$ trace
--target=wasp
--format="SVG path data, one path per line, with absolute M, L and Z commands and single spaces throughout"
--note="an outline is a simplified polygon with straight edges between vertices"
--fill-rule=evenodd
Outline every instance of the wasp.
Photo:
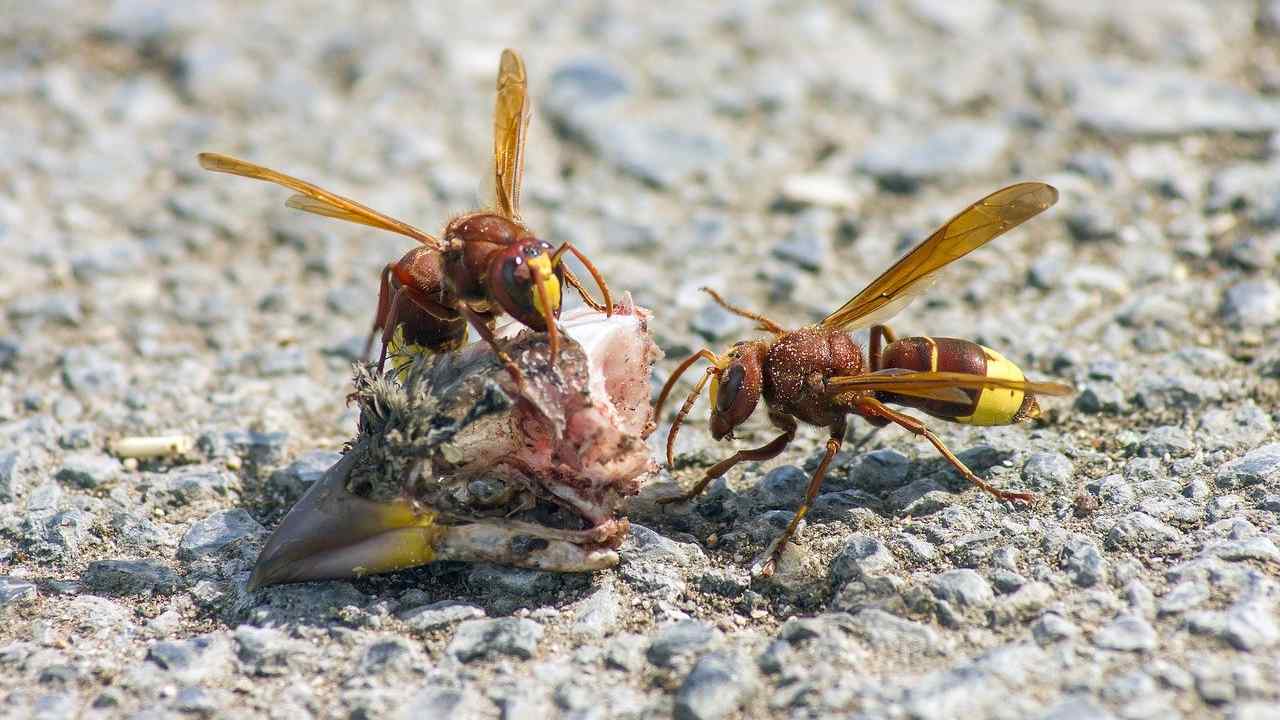
M 575 288 L 591 308 L 612 315 L 613 304 L 607 285 L 594 265 L 570 241 L 555 247 L 541 239 L 522 222 L 519 205 L 525 145 L 530 112 L 527 101 L 527 80 L 523 60 L 509 48 L 500 55 L 494 118 L 493 207 L 462 214 L 447 223 L 441 240 L 413 226 L 300 179 L 252 163 L 216 153 L 201 153 L 197 159 L 205 169 L 271 182 L 297 192 L 285 204 L 299 210 L 397 233 L 421 243 L 381 270 L 378 309 L 363 353 L 366 362 L 375 337 L 381 332 L 382 348 L 377 366 L 381 373 L 391 350 L 405 359 L 413 351 L 433 353 L 451 351 L 465 344 L 469 325 L 493 348 L 517 382 L 521 382 L 520 372 L 495 337 L 495 322 L 503 313 L 533 330 L 546 332 L 553 362 L 558 353 L 562 289 L 565 283 Z M 562 260 L 570 252 L 585 266 L 602 293 L 603 302 L 596 301 Z
M 962 339 L 939 337 L 897 337 L 885 323 L 928 288 L 942 268 L 1055 204 L 1058 194 L 1051 185 L 1033 182 L 1013 185 L 990 194 L 956 215 L 841 307 L 817 324 L 790 331 L 764 315 L 729 304 L 714 290 L 703 288 L 725 310 L 753 321 L 769 338 L 736 342 L 724 355 L 702 348 L 683 361 L 662 388 L 654 410 L 657 417 L 679 377 L 701 359 L 710 363 L 672 422 L 666 445 L 667 464 L 673 466 L 673 449 L 680 425 L 710 381 L 710 432 L 717 441 L 732 438 L 734 430 L 751 416 L 763 397 L 769 420 L 781 433 L 765 446 L 740 451 L 712 466 L 690 491 L 658 500 L 662 503 L 687 501 L 702 493 L 709 483 L 743 461 L 764 461 L 780 455 L 794 438 L 799 422 L 830 429 L 824 454 L 793 517 L 753 569 L 758 574 L 771 575 L 776 560 L 816 498 L 831 461 L 843 444 L 849 415 L 858 415 L 877 428 L 893 423 L 928 440 L 965 479 L 1001 500 L 1033 502 L 1032 494 L 998 489 L 980 479 L 920 420 L 888 406 L 904 405 L 945 421 L 978 426 L 1006 425 L 1040 416 L 1036 395 L 1057 396 L 1069 394 L 1072 388 L 1058 383 L 1028 381 L 1018 366 L 993 349 Z M 850 330 L 870 327 L 868 354 L 849 336 Z

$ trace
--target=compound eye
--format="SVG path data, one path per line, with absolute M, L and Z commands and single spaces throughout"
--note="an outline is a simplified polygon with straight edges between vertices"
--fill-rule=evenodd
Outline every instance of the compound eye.
M 525 258 L 518 254 L 508 256 L 502 260 L 500 271 L 500 288 L 495 288 L 500 295 L 506 295 L 503 299 L 514 303 L 522 309 L 532 310 L 530 290 L 532 286 L 532 279 L 526 264 Z
M 745 370 L 741 363 L 734 363 L 729 365 L 720 377 L 718 391 L 716 395 L 716 408 L 719 413 L 730 414 L 736 404 L 745 380 Z

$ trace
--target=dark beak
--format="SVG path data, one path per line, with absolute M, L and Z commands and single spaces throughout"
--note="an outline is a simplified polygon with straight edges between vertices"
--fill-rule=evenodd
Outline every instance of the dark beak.
M 351 451 L 327 471 L 289 512 L 270 537 L 260 553 L 249 584 L 250 590 L 274 584 L 313 580 L 350 578 L 422 565 L 434 559 L 436 543 L 446 530 L 434 524 L 434 513 L 419 514 L 405 500 L 382 504 L 359 497 L 346 490 L 346 479 L 359 454 Z
M 351 579 L 413 567 L 440 560 L 486 561 L 561 572 L 583 572 L 611 567 L 619 561 L 614 549 L 580 542 L 579 534 L 512 521 L 494 520 L 451 525 L 439 524 L 436 513 L 415 507 L 407 501 L 374 502 L 355 495 L 346 489 L 346 479 L 360 453 L 352 450 L 325 473 L 290 511 L 268 539 L 257 560 L 248 586 L 250 591 L 269 585 L 327 579 Z

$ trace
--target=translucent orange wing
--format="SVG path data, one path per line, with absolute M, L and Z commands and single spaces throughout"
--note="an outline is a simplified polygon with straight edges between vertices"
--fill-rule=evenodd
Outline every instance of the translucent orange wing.
M 530 114 L 527 102 L 527 80 L 523 61 L 515 51 L 508 49 L 502 53 L 497 80 L 497 91 L 494 120 L 494 155 L 495 173 L 494 180 L 495 202 L 498 210 L 508 218 L 519 219 L 519 199 L 522 176 L 525 139 Z
M 834 377 L 828 380 L 828 394 L 835 395 L 851 391 L 886 391 L 908 396 L 956 402 L 968 402 L 970 398 L 959 391 L 965 390 L 998 389 L 1018 390 L 1032 395 L 1053 396 L 1070 395 L 1074 391 L 1069 385 L 1053 382 L 1036 382 L 951 372 L 904 371 L 900 369 L 894 369 L 851 376 Z
M 438 250 L 441 246 L 435 238 L 422 230 L 373 210 L 357 202 L 330 192 L 303 180 L 245 161 L 217 153 L 201 153 L 198 157 L 200 165 L 207 170 L 232 174 L 273 183 L 293 190 L 301 194 L 290 197 L 286 204 L 290 207 L 312 213 L 343 220 L 393 232 L 409 237 L 427 246 Z
M 844 305 L 822 321 L 825 326 L 843 329 L 866 327 L 886 321 L 927 289 L 940 269 L 1043 211 L 1057 202 L 1058 194 L 1056 188 L 1043 183 L 1031 182 L 1013 185 L 994 192 L 958 214 L 892 266 Z

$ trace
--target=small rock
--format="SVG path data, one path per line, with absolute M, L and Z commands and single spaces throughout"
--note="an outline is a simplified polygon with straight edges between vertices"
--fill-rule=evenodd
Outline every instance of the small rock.
M 694 332 L 712 342 L 718 342 L 731 337 L 735 338 L 742 334 L 746 327 L 746 322 L 743 318 L 728 311 L 714 302 L 707 302 L 694 316 L 691 321 L 690 326 Z
M 178 577 L 174 571 L 162 562 L 149 560 L 100 560 L 91 562 L 82 576 L 82 581 L 88 589 L 97 592 L 118 595 L 170 594 L 176 591 L 178 584 Z
M 698 653 L 705 649 L 715 641 L 717 634 L 712 626 L 699 621 L 689 620 L 674 623 L 659 629 L 651 641 L 645 655 L 652 664 L 662 667 L 672 667 L 678 658 Z
M 298 643 L 290 641 L 282 631 L 272 628 L 261 628 L 248 625 L 241 625 L 235 629 L 234 637 L 237 647 L 236 653 L 247 674 L 262 677 L 285 675 L 293 661 L 300 656 Z
M 929 626 L 913 621 L 904 619 L 879 609 L 869 608 L 860 611 L 853 615 L 852 628 L 872 647 L 882 649 L 897 648 L 912 652 L 937 653 L 940 649 L 940 639 L 935 631 Z
M 1065 455 L 1055 452 L 1038 452 L 1030 456 L 1022 469 L 1022 478 L 1032 490 L 1047 491 L 1066 488 L 1073 477 L 1073 466 L 1071 462 Z
M 855 533 L 847 538 L 843 546 L 831 563 L 831 576 L 837 585 L 869 575 L 887 572 L 896 569 L 897 563 L 889 548 L 876 537 L 860 533 Z
M 1189 433 L 1179 427 L 1171 426 L 1161 426 L 1148 431 L 1144 437 L 1139 441 L 1137 451 L 1140 456 L 1156 458 L 1171 457 L 1177 458 L 1192 456 L 1196 450 L 1195 442 Z
M 438 629 L 464 621 L 484 617 L 484 610 L 474 605 L 456 602 L 451 600 L 446 600 L 405 610 L 399 613 L 398 617 L 415 630 L 426 631 Z
M 1115 237 L 1119 231 L 1119 222 L 1113 210 L 1107 206 L 1094 203 L 1076 206 L 1066 214 L 1064 221 L 1068 229 L 1074 238 L 1081 241 L 1094 241 Z M 1084 278 L 1077 273 L 1074 277 L 1078 280 Z
M 219 554 L 230 548 L 237 548 L 258 539 L 265 534 L 265 529 L 245 511 L 239 508 L 218 512 L 192 524 L 181 540 L 178 550 L 178 559 L 186 561 L 194 561 L 210 555 Z
M 713 652 L 701 657 L 684 680 L 675 695 L 674 715 L 679 720 L 713 720 L 726 717 L 741 707 L 755 691 L 757 684 L 749 665 L 723 653 Z
M 1004 124 L 990 124 L 962 121 L 949 123 L 927 134 L 905 137 L 897 130 L 887 131 L 872 139 L 858 164 L 859 169 L 875 177 L 887 188 L 902 192 L 912 192 L 922 181 L 940 177 L 980 173 L 993 165 L 1004 153 L 1010 141 L 1009 129 Z
M 802 501 L 809 479 L 808 474 L 802 469 L 793 465 L 781 465 L 770 470 L 759 484 L 758 488 L 764 508 L 793 510 Z
M 1182 532 L 1142 512 L 1132 512 L 1121 518 L 1106 535 L 1108 544 L 1115 547 L 1153 552 L 1161 552 L 1167 550 L 1182 538 Z
M 412 648 L 407 640 L 401 638 L 377 641 L 366 647 L 358 663 L 357 672 L 362 678 L 399 670 L 407 670 L 412 666 L 413 656 Z
M 1115 64 L 1098 63 L 1071 68 L 1071 107 L 1082 124 L 1108 135 L 1147 137 L 1171 136 L 1204 131 L 1246 133 L 1270 132 L 1280 121 L 1280 107 L 1274 102 L 1240 88 L 1180 70 L 1164 70 Z
M 1051 612 L 1043 615 L 1032 627 L 1032 633 L 1038 643 L 1045 645 L 1079 636 L 1081 631 L 1076 625 L 1060 615 Z
M 1177 584 L 1164 595 L 1158 607 L 1159 615 L 1168 615 L 1181 613 L 1199 606 L 1210 597 L 1209 589 L 1206 583 L 1196 580 L 1187 580 Z
M 78 452 L 67 455 L 56 476 L 59 480 L 72 483 L 84 488 L 96 488 L 114 480 L 123 472 L 123 467 L 119 460 L 108 455 L 94 452 Z
M 1270 326 L 1280 322 L 1280 284 L 1268 279 L 1240 281 L 1226 290 L 1219 312 L 1223 319 L 1232 326 L 1253 328 Z
M 98 349 L 82 347 L 67 349 L 62 355 L 61 360 L 63 380 L 68 389 L 83 395 L 99 395 L 118 394 L 124 391 L 127 380 L 127 374 L 123 366 L 111 360 Z
M 934 595 L 940 599 L 966 608 L 983 608 L 988 606 L 994 601 L 994 593 L 990 585 L 982 576 L 972 569 L 965 568 L 947 571 L 933 577 L 929 582 L 929 586 Z
M 810 205 L 842 209 L 855 209 L 861 204 L 861 197 L 851 184 L 840 176 L 821 174 L 796 174 L 783 177 L 780 187 L 780 194 L 783 201 L 791 206 L 806 206 Z
M 1206 611 L 1188 615 L 1188 625 L 1193 632 L 1215 636 L 1241 651 L 1250 652 L 1273 646 L 1280 642 L 1280 626 L 1277 622 L 1277 607 L 1272 603 L 1261 600 L 1249 600 L 1237 604 L 1224 611 Z
M 1256 448 L 1240 458 L 1224 465 L 1217 473 L 1216 484 L 1221 488 L 1230 489 L 1265 483 L 1276 483 L 1280 478 L 1280 443 L 1273 443 Z
M 1157 641 L 1157 636 L 1153 627 L 1144 619 L 1137 615 L 1126 614 L 1118 617 L 1095 633 L 1093 640 L 1096 646 L 1112 650 L 1142 652 L 1149 651 L 1155 648 Z
M 830 250 L 830 239 L 833 220 L 826 212 L 811 211 L 801 215 L 788 233 L 772 250 L 772 256 L 815 274 L 825 266 Z
M 457 627 L 447 649 L 449 653 L 464 663 L 479 659 L 503 655 L 527 660 L 533 657 L 543 633 L 543 627 L 530 619 L 506 617 L 494 619 L 476 619 L 463 621 Z
M 1063 547 L 1063 554 L 1062 563 L 1075 584 L 1081 587 L 1091 587 L 1105 580 L 1108 568 L 1107 563 L 1097 545 L 1089 538 L 1085 536 L 1075 536 Z
M 34 583 L 24 579 L 7 576 L 0 576 L 0 610 L 14 604 L 32 601 L 37 598 L 37 589 Z
M 574 621 L 572 627 L 574 631 L 590 637 L 603 637 L 617 627 L 623 613 L 622 600 L 613 583 L 605 583 L 599 589 L 570 608 Z

